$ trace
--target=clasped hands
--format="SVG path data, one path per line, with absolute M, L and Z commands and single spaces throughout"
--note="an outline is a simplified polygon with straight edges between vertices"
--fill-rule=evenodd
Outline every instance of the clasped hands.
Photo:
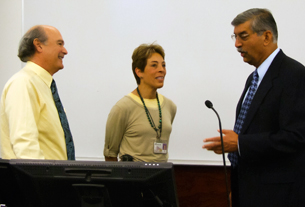
M 224 147 L 224 151 L 225 153 L 229 152 L 233 152 L 238 151 L 238 134 L 237 134 L 232 130 L 222 130 L 223 136 Z M 218 137 L 213 137 L 204 139 L 203 142 L 205 143 L 202 147 L 203 149 L 207 149 L 208 150 L 213 151 L 217 154 L 222 154 L 222 151 L 221 140 L 220 136 L 216 136 Z

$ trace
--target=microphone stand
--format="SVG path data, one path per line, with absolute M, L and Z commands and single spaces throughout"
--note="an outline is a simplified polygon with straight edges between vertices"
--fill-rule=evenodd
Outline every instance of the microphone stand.
M 205 103 L 207 107 L 213 110 L 217 116 L 218 117 L 220 132 L 221 143 L 222 149 L 222 153 L 224 169 L 225 175 L 226 189 L 227 195 L 228 207 L 230 207 L 230 201 L 228 185 L 227 173 L 225 157 L 224 148 L 223 138 L 221 122 L 220 118 L 217 112 L 213 107 L 213 104 L 209 101 L 207 100 Z

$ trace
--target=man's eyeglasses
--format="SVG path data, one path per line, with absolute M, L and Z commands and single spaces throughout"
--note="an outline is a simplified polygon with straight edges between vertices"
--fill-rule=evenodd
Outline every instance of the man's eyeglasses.
M 238 40 L 238 38 L 243 41 L 247 40 L 247 38 L 251 35 L 247 33 L 242 33 L 240 34 L 235 34 L 231 35 L 232 40 L 235 42 L 237 38 Z
M 243 32 L 239 34 L 235 34 L 231 35 L 232 40 L 235 42 L 237 38 L 238 39 L 244 41 L 246 41 L 250 35 L 257 33 L 255 32 L 250 34 L 246 33 L 243 33 Z M 259 33 L 265 31 L 267 30 L 260 30 Z

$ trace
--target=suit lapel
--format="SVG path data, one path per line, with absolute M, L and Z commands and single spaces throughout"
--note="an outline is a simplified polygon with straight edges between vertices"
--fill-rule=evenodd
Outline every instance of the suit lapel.
M 265 97 L 270 89 L 273 87 L 273 80 L 277 78 L 279 73 L 279 69 L 283 59 L 285 57 L 284 53 L 280 50 L 280 51 L 276 56 L 267 71 L 262 81 L 259 86 L 253 99 L 250 107 L 247 113 L 247 115 L 244 121 L 243 128 L 242 126 L 241 134 L 245 132 L 249 126 L 262 102 Z M 242 98 L 244 95 L 246 89 L 247 92 L 248 87 L 245 88 Z

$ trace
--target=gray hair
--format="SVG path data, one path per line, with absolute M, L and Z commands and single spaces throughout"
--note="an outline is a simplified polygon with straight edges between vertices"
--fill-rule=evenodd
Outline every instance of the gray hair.
M 263 32 L 269 30 L 273 35 L 273 42 L 276 43 L 278 38 L 278 35 L 277 26 L 274 18 L 270 11 L 267 9 L 254 8 L 243 12 L 236 16 L 231 23 L 233 26 L 237 26 L 246 22 L 247 21 L 252 20 L 251 25 L 251 29 L 260 36 L 261 34 L 262 36 Z
M 19 57 L 21 61 L 26 62 L 34 55 L 36 50 L 34 45 L 33 43 L 34 39 L 38 38 L 39 41 L 43 44 L 45 44 L 48 39 L 48 38 L 45 31 L 43 26 L 39 25 L 30 30 L 26 33 L 24 35 L 20 41 L 19 46 L 18 53 L 18 57 Z

